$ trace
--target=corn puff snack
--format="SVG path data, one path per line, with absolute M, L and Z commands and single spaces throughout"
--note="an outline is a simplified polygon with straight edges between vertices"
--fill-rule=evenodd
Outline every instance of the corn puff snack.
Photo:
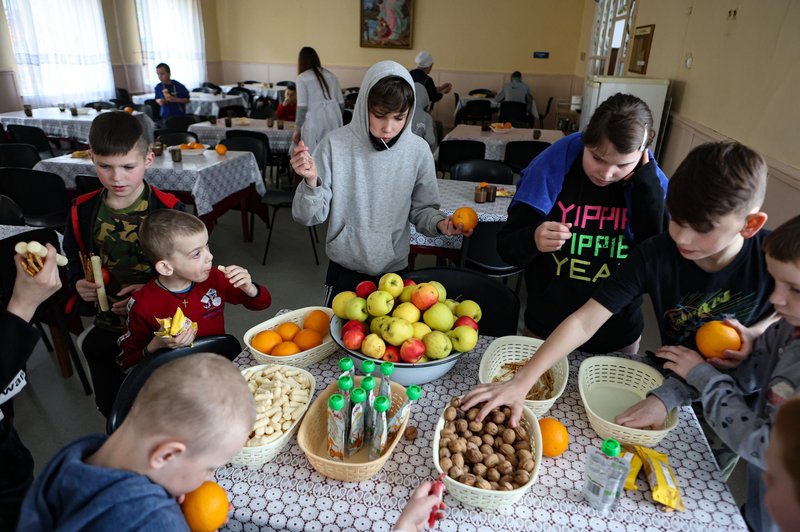
M 674 511 L 672 510 L 684 511 L 685 507 L 680 492 L 674 472 L 669 465 L 667 456 L 652 449 L 636 446 L 636 452 L 642 460 L 646 475 L 652 491 L 654 501 L 665 505 L 664 511 Z
M 155 336 L 163 337 L 168 336 L 174 337 L 190 328 L 197 330 L 197 324 L 187 317 L 184 314 L 179 306 L 172 317 L 162 318 L 156 318 L 156 320 L 160 326 L 159 330 L 155 332 Z
M 45 259 L 47 255 L 47 248 L 43 245 L 35 241 L 29 242 L 20 242 L 15 245 L 15 252 L 24 258 L 22 266 L 25 271 L 29 276 L 33 277 L 43 268 Z M 59 266 L 65 266 L 68 261 L 66 257 L 56 253 L 56 264 Z
M 309 379 L 298 370 L 275 365 L 271 365 L 263 369 L 245 372 L 245 377 L 256 402 L 257 418 L 246 446 L 251 447 L 269 444 L 275 441 L 292 428 L 301 419 L 314 392 Z

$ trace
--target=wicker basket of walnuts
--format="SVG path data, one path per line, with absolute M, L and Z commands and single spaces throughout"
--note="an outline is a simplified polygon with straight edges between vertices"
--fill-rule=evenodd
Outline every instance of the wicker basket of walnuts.
M 443 412 L 437 425 L 433 443 L 434 464 L 439 473 L 445 473 L 444 483 L 451 496 L 469 506 L 494 509 L 511 505 L 520 499 L 536 479 L 541 461 L 541 434 L 536 417 L 530 409 L 524 406 L 522 418 L 514 429 L 508 423 L 511 413 L 509 406 L 492 410 L 482 422 L 476 421 L 480 406 L 465 411 L 460 408 L 461 398 L 454 398 Z

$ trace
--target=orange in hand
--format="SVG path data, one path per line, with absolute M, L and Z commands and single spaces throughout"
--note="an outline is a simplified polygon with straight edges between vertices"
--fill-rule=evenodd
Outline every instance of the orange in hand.
M 305 318 L 303 324 L 303 329 L 312 329 L 320 333 L 323 337 L 327 335 L 329 331 L 330 319 L 328 315 L 324 311 L 316 309 L 310 312 Z
M 539 421 L 540 430 L 542 435 L 542 455 L 549 457 L 556 457 L 560 455 L 567 449 L 569 441 L 569 436 L 567 430 L 563 424 L 554 418 L 544 418 Z
M 217 144 L 215 148 L 216 153 L 220 155 L 225 155 L 228 151 L 227 147 L 223 144 Z
M 229 508 L 229 503 L 226 491 L 216 483 L 211 481 L 206 481 L 200 487 L 186 495 L 181 507 L 189 528 L 194 532 L 212 532 L 220 528 L 226 521 Z
M 452 222 L 457 228 L 459 224 L 463 224 L 463 231 L 468 232 L 474 229 L 478 223 L 478 216 L 474 209 L 467 207 L 461 207 L 455 211 L 452 217 Z
M 729 349 L 737 351 L 741 348 L 742 341 L 736 329 L 719 321 L 709 321 L 704 324 L 697 330 L 695 338 L 697 347 L 701 354 L 708 358 L 720 358 L 724 356 L 724 351 Z
M 301 330 L 297 324 L 290 322 L 284 322 L 275 328 L 275 330 L 281 337 L 285 341 L 289 341 L 293 340 L 294 336 Z
M 265 354 L 271 354 L 272 350 L 280 343 L 283 342 L 283 338 L 276 332 L 272 330 L 265 330 L 267 331 L 262 331 L 253 336 L 250 341 L 251 346 L 258 351 Z

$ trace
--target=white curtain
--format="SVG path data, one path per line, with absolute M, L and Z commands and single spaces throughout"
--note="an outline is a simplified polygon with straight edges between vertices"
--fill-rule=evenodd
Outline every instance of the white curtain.
M 168 64 L 173 78 L 187 87 L 190 91 L 207 80 L 203 23 L 199 0 L 136 0 L 139 33 L 142 52 L 143 78 L 147 87 L 151 90 L 159 83 L 156 73 L 156 66 L 162 62 Z
M 39 107 L 52 106 L 58 103 L 82 105 L 87 102 L 113 98 L 115 93 L 104 18 L 100 0 L 3 0 L 13 47 L 21 93 L 24 103 Z

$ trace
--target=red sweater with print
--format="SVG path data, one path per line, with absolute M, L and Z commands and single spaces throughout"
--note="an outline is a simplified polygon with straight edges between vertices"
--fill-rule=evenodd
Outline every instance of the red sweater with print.
M 175 294 L 160 286 L 154 278 L 133 294 L 128 304 L 128 329 L 118 341 L 121 351 L 116 360 L 126 370 L 144 359 L 143 349 L 152 341 L 154 333 L 161 328 L 155 318 L 172 317 L 178 307 L 182 305 L 183 314 L 198 324 L 197 337 L 225 334 L 224 315 L 224 303 L 241 304 L 251 310 L 262 310 L 270 307 L 271 299 L 269 291 L 264 287 L 257 284 L 258 294 L 252 298 L 231 284 L 221 271 L 212 267 L 208 280 L 197 284 L 188 292 Z

